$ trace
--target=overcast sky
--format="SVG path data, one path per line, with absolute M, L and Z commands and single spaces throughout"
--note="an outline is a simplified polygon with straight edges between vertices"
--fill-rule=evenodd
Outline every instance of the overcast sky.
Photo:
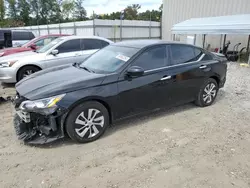
M 105 14 L 122 10 L 129 5 L 134 4 L 140 4 L 141 6 L 140 12 L 147 10 L 157 9 L 158 10 L 162 2 L 162 0 L 119 0 L 85 0 L 84 3 L 85 8 L 87 12 L 88 16 L 92 15 L 93 11 L 97 14 Z

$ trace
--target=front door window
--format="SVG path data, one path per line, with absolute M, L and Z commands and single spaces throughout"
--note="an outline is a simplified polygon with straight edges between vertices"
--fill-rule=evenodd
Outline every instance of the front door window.
M 166 56 L 167 58 L 166 50 L 166 46 L 164 45 L 165 46 L 161 46 L 150 49 L 145 52 L 134 61 L 133 66 L 138 66 L 144 69 L 144 71 L 151 70 L 164 67 L 167 63 L 167 61 Z

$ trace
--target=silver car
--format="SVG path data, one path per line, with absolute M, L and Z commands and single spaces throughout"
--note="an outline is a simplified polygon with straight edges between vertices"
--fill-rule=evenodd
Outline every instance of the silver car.
M 66 36 L 53 40 L 52 42 L 36 51 L 32 52 L 27 52 L 19 53 L 0 58 L 0 81 L 7 83 L 14 83 L 19 81 L 23 78 L 40 70 L 48 68 L 55 66 L 77 62 L 81 62 L 90 55 L 113 42 L 107 39 L 99 37 L 93 36 L 89 37 L 71 36 Z

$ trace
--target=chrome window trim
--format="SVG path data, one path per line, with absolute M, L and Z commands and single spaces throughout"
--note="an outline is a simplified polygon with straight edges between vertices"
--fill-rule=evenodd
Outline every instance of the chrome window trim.
M 154 71 L 161 70 L 167 68 L 177 67 L 180 66 L 184 65 L 193 64 L 199 62 L 204 58 L 206 54 L 204 53 L 203 53 L 200 58 L 196 61 L 189 62 L 187 63 L 183 63 L 175 65 L 166 66 L 159 68 L 149 70 L 145 71 L 145 73 L 149 73 Z

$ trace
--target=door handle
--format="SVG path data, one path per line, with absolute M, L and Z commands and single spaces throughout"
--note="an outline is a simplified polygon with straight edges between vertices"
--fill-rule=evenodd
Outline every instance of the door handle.
M 76 53 L 75 56 L 80 56 L 81 54 L 80 53 Z
M 207 68 L 207 66 L 206 65 L 202 65 L 198 68 L 203 69 Z
M 165 76 L 159 80 L 163 81 L 166 80 L 171 79 L 171 76 Z

